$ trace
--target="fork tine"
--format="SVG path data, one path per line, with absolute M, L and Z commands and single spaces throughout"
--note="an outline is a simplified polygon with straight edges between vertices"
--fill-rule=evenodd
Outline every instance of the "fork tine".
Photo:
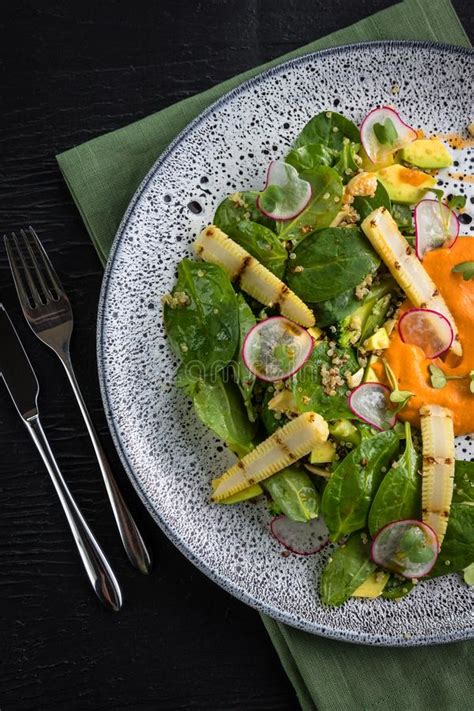
M 58 296 L 62 295 L 65 296 L 65 292 L 61 282 L 46 252 L 33 227 L 29 225 L 28 230 L 40 254 L 45 269 L 49 277 L 50 281 Z
M 4 242 L 10 267 L 17 292 L 21 305 L 30 309 L 30 299 L 26 290 L 25 287 L 23 278 L 21 274 L 21 270 L 18 266 L 11 240 L 4 234 Z
M 24 230 L 22 228 L 20 232 L 23 239 L 23 242 L 29 254 L 33 270 L 41 288 L 46 302 L 50 301 L 52 297 L 49 287 L 45 279 L 39 262 L 31 243 Z
M 13 231 L 12 236 L 12 240 L 17 254 L 20 260 L 22 267 L 23 272 L 25 277 L 35 306 L 41 305 L 42 300 L 36 285 L 33 280 L 31 274 L 30 270 L 27 264 L 22 250 L 20 247 L 19 241 L 15 233 Z M 27 304 L 29 304 L 29 300 L 27 296 Z

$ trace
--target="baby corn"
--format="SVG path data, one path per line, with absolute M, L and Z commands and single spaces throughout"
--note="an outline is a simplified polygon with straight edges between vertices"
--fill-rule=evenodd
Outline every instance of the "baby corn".
M 212 497 L 212 501 L 220 501 L 234 495 L 242 490 L 263 480 L 309 453 L 317 444 L 326 440 L 328 436 L 328 426 L 325 420 L 315 412 L 305 412 L 278 430 L 241 459 L 218 479 L 214 482 L 215 488 Z
M 305 327 L 315 326 L 315 319 L 313 313 L 299 297 L 293 292 L 286 285 L 239 245 L 232 240 L 216 226 L 211 225 L 203 230 L 196 241 L 194 247 L 197 254 L 204 260 L 221 266 L 228 274 L 232 281 L 237 282 L 241 289 L 260 302 L 268 306 L 278 306 L 281 314 Z
M 433 528 L 441 545 L 446 531 L 452 499 L 455 461 L 453 419 L 451 411 L 438 405 L 426 405 L 420 409 L 421 430 L 422 434 L 423 471 L 422 490 L 422 520 Z
M 462 348 L 454 319 L 446 303 L 409 244 L 400 232 L 396 223 L 385 207 L 379 207 L 368 215 L 362 223 L 361 227 L 372 244 L 414 306 L 435 310 L 447 318 L 453 330 L 454 338 L 450 350 L 457 356 L 462 356 Z

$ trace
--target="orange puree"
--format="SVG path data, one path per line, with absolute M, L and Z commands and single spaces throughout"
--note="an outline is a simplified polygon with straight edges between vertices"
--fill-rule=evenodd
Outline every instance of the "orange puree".
M 447 303 L 456 323 L 463 350 L 463 356 L 461 360 L 452 361 L 452 355 L 445 358 L 427 359 L 419 347 L 403 343 L 396 328 L 392 333 L 389 348 L 383 353 L 397 377 L 400 389 L 416 394 L 400 414 L 401 418 L 419 426 L 418 410 L 424 404 L 437 404 L 447 407 L 453 412 L 455 435 L 474 433 L 474 397 L 469 388 L 469 379 L 448 381 L 443 389 L 434 389 L 430 383 L 428 367 L 432 363 L 438 366 L 448 375 L 468 375 L 474 368 L 474 280 L 464 281 L 461 274 L 452 273 L 452 267 L 461 262 L 474 260 L 474 238 L 460 237 L 451 249 L 445 248 L 431 251 L 424 256 L 423 265 L 437 286 L 441 294 Z M 408 301 L 402 306 L 402 310 L 410 309 L 412 304 Z

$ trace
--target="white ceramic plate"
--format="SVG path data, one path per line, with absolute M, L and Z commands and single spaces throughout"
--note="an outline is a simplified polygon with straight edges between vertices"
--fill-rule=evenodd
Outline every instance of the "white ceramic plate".
M 329 553 L 311 557 L 282 557 L 280 545 L 268 534 L 269 517 L 265 505 L 213 506 L 208 504 L 210 478 L 225 470 L 234 457 L 198 422 L 187 399 L 173 385 L 176 363 L 164 337 L 160 297 L 174 285 L 176 264 L 190 252 L 190 245 L 200 229 L 211 220 L 216 206 L 227 193 L 262 186 L 269 159 L 282 156 L 307 120 L 321 110 L 335 109 L 358 123 L 373 106 L 394 103 L 411 126 L 423 128 L 430 134 L 464 134 L 472 118 L 470 82 L 473 74 L 473 54 L 469 50 L 432 44 L 388 42 L 353 45 L 303 56 L 263 74 L 226 95 L 190 124 L 159 159 L 136 193 L 119 229 L 105 274 L 98 323 L 98 358 L 103 398 L 112 434 L 125 468 L 152 516 L 178 548 L 206 574 L 238 598 L 279 620 L 312 633 L 354 642 L 387 645 L 407 645 L 439 643 L 473 636 L 474 593 L 455 575 L 419 584 L 414 591 L 400 602 L 351 600 L 341 608 L 322 607 L 317 595 L 318 577 Z M 453 193 L 467 191 L 470 185 L 457 176 L 468 172 L 473 156 L 467 149 L 455 152 L 454 177 L 443 176 Z M 473 458 L 473 444 L 468 437 L 458 441 L 458 457 Z M 472 225 L 464 224 L 463 233 L 469 235 Z

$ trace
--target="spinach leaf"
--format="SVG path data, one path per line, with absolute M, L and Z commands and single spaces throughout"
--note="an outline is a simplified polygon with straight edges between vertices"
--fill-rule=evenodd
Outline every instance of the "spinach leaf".
M 268 409 L 268 403 L 273 397 L 275 393 L 272 387 L 268 387 L 265 392 L 264 398 L 262 403 L 261 418 L 266 431 L 268 435 L 272 434 L 287 422 L 287 418 L 283 414 L 278 418 L 275 411 Z
M 294 149 L 286 156 L 285 161 L 294 167 L 300 172 L 314 171 L 319 165 L 332 166 L 338 154 L 337 152 L 322 144 L 315 143 L 307 145 L 304 145 L 298 148 Z
M 164 324 L 171 347 L 189 369 L 193 370 L 194 377 L 202 377 L 216 373 L 221 370 L 229 363 L 235 352 L 239 336 L 238 304 L 235 292 L 225 271 L 216 265 L 183 259 L 178 267 L 178 280 L 169 301 L 164 308 Z
M 392 600 L 401 598 L 408 594 L 415 585 L 409 580 L 392 574 L 389 579 L 389 580 L 382 593 L 383 598 Z
M 474 462 L 456 460 L 453 496 L 447 530 L 436 565 L 429 576 L 434 577 L 460 571 L 474 562 Z
M 296 148 L 310 144 L 322 144 L 332 149 L 339 151 L 342 149 L 345 137 L 351 141 L 357 143 L 360 139 L 359 129 L 354 123 L 336 112 L 326 111 L 318 114 L 310 119 L 299 134 L 294 143 L 293 148 Z
M 452 503 L 446 532 L 436 564 L 431 572 L 429 577 L 435 577 L 461 571 L 469 565 L 474 562 L 474 502 L 465 500 L 461 503 Z
M 382 183 L 378 180 L 376 190 L 373 197 L 357 196 L 354 199 L 353 206 L 359 215 L 362 222 L 373 210 L 379 207 L 384 207 L 391 211 L 391 204 L 390 199 L 386 190 Z
M 238 348 L 232 364 L 235 379 L 242 395 L 250 422 L 255 422 L 256 416 L 252 402 L 252 394 L 256 378 L 254 374 L 245 366 L 242 356 L 242 350 L 243 342 L 247 333 L 256 323 L 256 319 L 250 307 L 243 296 L 240 292 L 237 296 L 239 319 L 239 337 Z
M 378 268 L 380 261 L 377 255 L 357 226 L 328 228 L 320 231 L 303 241 L 294 251 L 296 258 L 289 262 L 286 280 L 289 287 L 306 302 L 318 302 L 333 298 L 356 286 L 370 273 Z
M 392 203 L 391 212 L 393 218 L 397 224 L 401 232 L 403 233 L 414 234 L 414 224 L 412 216 L 412 212 L 410 206 L 405 204 L 397 203 Z
M 399 446 L 399 438 L 393 430 L 389 430 L 362 441 L 360 445 L 349 453 L 334 471 L 329 480 L 325 489 L 322 501 L 322 513 L 331 535 L 332 541 L 338 541 L 345 535 L 366 527 L 368 514 L 374 497 L 392 460 L 397 454 Z
M 345 373 L 354 373 L 359 367 L 352 350 L 344 351 L 336 346 L 331 349 L 327 341 L 318 342 L 306 364 L 291 378 L 291 386 L 299 411 L 316 411 L 327 420 L 334 420 L 347 417 L 352 419 L 353 415 L 348 406 L 347 397 L 348 390 L 345 384 Z M 334 366 L 334 362 L 339 363 L 337 367 L 345 385 L 337 386 L 336 394 L 329 394 L 331 389 L 328 383 L 328 371 Z M 327 352 L 331 350 L 332 356 Z
M 246 250 L 279 278 L 283 279 L 288 254 L 287 250 L 274 232 L 259 223 L 246 220 L 242 220 L 232 228 L 231 238 Z
M 453 496 L 453 503 L 474 502 L 474 462 L 470 461 L 456 460 L 455 465 L 455 472 Z
M 351 288 L 332 298 L 315 304 L 310 304 L 311 309 L 315 315 L 318 326 L 323 328 L 336 323 L 342 320 L 360 306 L 360 300 L 356 298 L 354 288 Z
M 242 456 L 250 451 L 253 447 L 253 440 L 255 433 L 255 425 L 249 422 L 243 401 L 236 385 L 231 382 L 225 382 L 219 373 L 210 381 L 200 380 L 196 382 L 193 397 L 193 403 L 199 419 L 232 449 L 238 456 Z
M 343 189 L 342 180 L 336 171 L 331 168 L 322 165 L 312 170 L 302 171 L 300 177 L 310 182 L 312 189 L 312 197 L 306 208 L 292 220 L 280 223 L 278 235 L 281 240 L 291 240 L 294 247 L 308 235 L 315 230 L 329 226 L 339 210 Z
M 338 160 L 333 167 L 341 176 L 344 183 L 347 183 L 354 174 L 358 171 L 359 167 L 355 157 L 360 147 L 360 144 L 354 144 L 348 140 L 343 145 Z
M 335 550 L 321 576 L 320 593 L 323 604 L 337 606 L 342 604 L 349 599 L 353 592 L 375 571 L 376 567 L 370 557 L 370 544 L 367 537 L 358 533 L 351 536 L 346 543 Z
M 282 513 L 292 520 L 306 522 L 318 516 L 320 504 L 320 497 L 309 475 L 302 469 L 295 466 L 291 466 L 273 475 L 261 483 L 262 487 L 268 492 Z
M 266 227 L 271 230 L 275 230 L 275 221 L 263 215 L 257 207 L 256 202 L 259 193 L 256 191 L 243 191 L 227 197 L 219 204 L 215 213 L 213 223 L 230 237 L 234 239 L 234 231 L 239 223 L 243 221 L 256 222 Z
M 390 522 L 405 519 L 420 519 L 421 511 L 421 477 L 418 472 L 420 464 L 420 458 L 416 451 L 412 440 L 410 424 L 405 422 L 406 447 L 402 455 L 396 463 L 395 467 L 390 468 L 380 485 L 371 506 L 368 521 L 370 533 L 373 537 L 381 528 Z

